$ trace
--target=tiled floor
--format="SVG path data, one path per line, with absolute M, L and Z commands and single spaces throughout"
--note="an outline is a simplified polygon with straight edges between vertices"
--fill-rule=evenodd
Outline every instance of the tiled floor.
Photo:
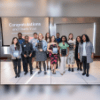
M 98 84 L 97 86 L 93 85 L 73 85 L 75 86 L 71 85 L 19 85 L 13 86 L 15 85 L 11 86 L 13 85 L 3 86 L 4 85 L 0 86 L 0 100 L 29 100 L 27 99 L 32 100 L 41 100 L 42 97 L 43 99 L 44 100 L 62 100 L 60 99 L 65 100 L 100 100 L 100 87 Z
M 15 76 L 12 63 L 11 61 L 1 61 L 1 84 L 100 84 L 100 61 L 95 61 L 91 64 L 90 69 L 90 77 L 82 76 L 82 71 L 80 72 L 81 71 L 77 71 L 76 64 L 75 65 L 75 71 L 73 72 L 68 72 L 68 68 L 66 65 L 66 71 L 64 75 L 60 75 L 59 69 L 57 69 L 56 74 L 51 74 L 53 73 L 49 70 L 47 71 L 47 75 L 44 75 L 43 71 L 41 74 L 38 74 L 38 69 L 35 69 L 34 67 L 33 71 L 33 75 L 31 77 L 29 72 L 27 75 L 24 75 L 24 73 L 22 70 L 20 78 L 15 78 Z M 32 65 L 35 66 L 35 63 Z

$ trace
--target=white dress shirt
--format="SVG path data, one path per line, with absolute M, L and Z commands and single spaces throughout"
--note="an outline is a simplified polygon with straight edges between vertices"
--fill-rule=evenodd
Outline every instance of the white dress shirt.
M 83 42 L 83 56 L 87 56 L 86 53 L 86 42 Z

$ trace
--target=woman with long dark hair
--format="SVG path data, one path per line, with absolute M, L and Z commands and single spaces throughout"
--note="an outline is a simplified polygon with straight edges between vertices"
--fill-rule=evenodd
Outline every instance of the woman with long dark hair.
M 48 45 L 49 42 L 50 44 L 51 36 L 50 38 L 50 33 L 46 33 L 45 38 L 45 39 Z M 47 64 L 47 70 L 49 70 L 49 68 L 50 68 L 48 64 L 49 58 L 49 52 L 47 50 L 47 62 L 46 60 Z
M 77 66 L 77 70 L 83 71 L 82 70 L 82 61 L 81 63 L 79 58 L 78 60 L 78 48 L 81 43 L 81 36 L 77 36 L 76 41 L 75 56 L 75 58 Z
M 52 36 L 51 39 L 51 41 L 48 45 L 47 49 L 49 53 L 49 55 L 51 62 L 50 60 L 51 64 L 51 69 L 53 72 L 53 74 L 56 74 L 56 69 L 58 57 L 58 48 L 59 50 L 58 45 L 55 39 L 55 36 Z
M 15 36 L 12 40 L 12 44 L 10 46 L 10 52 L 12 59 L 15 73 L 15 78 L 20 77 L 21 63 L 21 57 L 22 49 L 19 43 L 18 42 L 17 36 L 16 38 Z M 18 71 L 17 69 L 18 66 Z
M 89 73 L 90 63 L 92 63 L 93 62 L 94 54 L 93 44 L 91 43 L 89 37 L 85 34 L 83 34 L 82 37 L 81 45 L 79 46 L 78 51 L 78 57 L 83 64 L 83 70 L 84 68 L 82 75 L 85 75 L 85 73 L 87 77 L 89 77 Z
M 69 49 L 69 54 L 67 59 L 67 63 L 69 68 L 68 67 L 68 71 L 70 71 L 74 72 L 74 68 L 75 60 L 75 43 L 76 43 L 74 38 L 73 40 L 73 34 L 71 32 L 68 37 L 68 41 Z M 72 69 L 70 68 L 72 65 Z
M 67 37 L 63 35 L 61 38 L 59 45 L 60 49 L 59 52 L 61 60 L 60 67 L 60 72 L 62 76 L 65 72 L 66 64 L 66 60 L 69 53 L 69 45 L 67 43 Z

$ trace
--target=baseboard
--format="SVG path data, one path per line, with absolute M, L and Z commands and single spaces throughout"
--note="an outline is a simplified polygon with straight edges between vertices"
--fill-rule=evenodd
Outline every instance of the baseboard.
M 94 56 L 94 58 L 100 58 L 100 56 Z

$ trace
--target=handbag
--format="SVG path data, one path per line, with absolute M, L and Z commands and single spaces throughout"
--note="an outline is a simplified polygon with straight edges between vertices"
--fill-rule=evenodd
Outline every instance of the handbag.
M 62 56 L 66 56 L 66 53 L 67 55 L 66 49 L 61 49 L 61 54 Z
M 58 48 L 53 48 L 53 54 L 58 54 Z

